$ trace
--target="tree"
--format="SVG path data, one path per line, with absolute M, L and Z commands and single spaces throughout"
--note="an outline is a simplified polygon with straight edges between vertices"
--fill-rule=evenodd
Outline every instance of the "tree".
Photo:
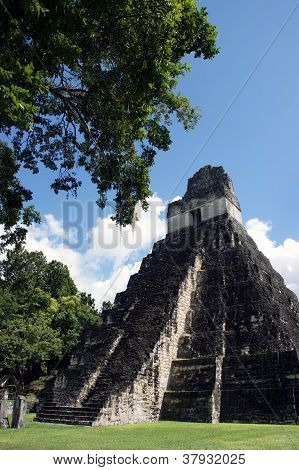
M 78 292 L 77 288 L 69 273 L 68 268 L 60 262 L 54 261 L 47 263 L 45 256 L 40 252 L 28 252 L 24 250 L 16 250 L 7 252 L 7 259 L 0 261 L 0 370 L 17 374 L 22 381 L 26 381 L 28 375 L 37 377 L 42 371 L 46 372 L 49 364 L 54 361 L 71 352 L 81 340 L 86 329 L 100 325 L 100 315 L 95 306 L 95 302 L 90 295 Z
M 102 321 L 101 317 L 102 309 L 98 310 L 96 306 L 95 301 L 91 294 L 88 294 L 84 292 L 80 292 L 79 294 L 80 300 L 84 305 L 88 306 L 91 311 L 100 318 L 100 322 Z
M 103 301 L 101 307 L 101 312 L 105 311 L 106 310 L 112 309 L 113 307 L 113 303 L 110 301 Z
M 47 262 L 45 257 L 42 252 L 29 252 L 23 249 L 18 250 L 10 250 L 6 252 L 6 258 L 0 262 L 0 285 L 7 287 L 13 292 L 26 291 L 31 288 L 39 288 L 46 291 L 46 276 Z
M 136 202 L 146 209 L 149 194 L 149 172 L 154 162 L 157 150 L 167 150 L 171 143 L 169 126 L 174 115 L 188 130 L 195 125 L 199 117 L 198 111 L 190 105 L 189 100 L 177 91 L 178 78 L 191 69 L 183 60 L 186 55 L 192 54 L 197 58 L 212 59 L 217 53 L 215 27 L 209 23 L 206 8 L 198 9 L 196 0 L 102 0 L 98 2 L 87 0 L 6 0 L 1 2 L 0 41 L 0 132 L 11 139 L 11 145 L 6 137 L 0 147 L 0 177 L 7 174 L 5 185 L 7 189 L 0 197 L 0 220 L 7 232 L 2 238 L 3 244 L 20 243 L 25 237 L 25 228 L 19 224 L 28 225 L 38 217 L 33 208 L 27 205 L 33 196 L 19 181 L 17 172 L 20 166 L 38 174 L 40 164 L 57 173 L 52 185 L 53 191 L 72 191 L 75 195 L 81 183 L 75 170 L 81 166 L 87 171 L 98 192 L 98 205 L 103 208 L 106 204 L 109 190 L 113 192 L 116 207 L 115 220 L 123 226 L 133 221 Z
M 0 369 L 14 373 L 16 373 L 23 383 L 25 374 L 35 369 L 39 372 L 42 370 L 46 371 L 46 366 L 50 359 L 61 356 L 63 349 L 63 342 L 59 335 L 59 331 L 54 329 L 51 324 L 53 320 L 54 305 L 50 295 L 37 288 L 32 288 L 17 295 L 13 294 L 9 291 L 2 288 L 0 290 Z
M 74 282 L 70 275 L 68 267 L 62 263 L 57 261 L 51 261 L 46 268 L 46 287 L 49 291 L 52 297 L 56 299 L 60 299 L 65 296 L 76 295 L 78 291 Z
M 83 304 L 79 298 L 75 296 L 67 296 L 69 297 L 64 297 L 58 302 L 56 304 L 55 312 L 52 325 L 55 329 L 59 331 L 59 336 L 63 343 L 63 349 L 65 353 L 70 353 L 80 341 L 81 335 L 86 328 L 94 327 L 99 325 L 99 316 L 94 313 L 87 304 Z
M 33 222 L 40 222 L 39 216 L 32 205 L 26 207 L 25 204 L 32 199 L 32 192 L 22 186 L 17 174 L 22 164 L 17 161 L 17 155 L 4 143 L 0 141 L 0 186 L 1 190 L 0 195 L 0 226 L 2 225 L 4 229 L 4 233 L 0 238 L 1 240 L 0 249 L 8 245 L 13 244 L 19 245 L 24 239 L 27 231 L 25 227 L 30 225 Z M 0 104 L 1 102 L 1 84 L 0 86 Z M 1 123 L 0 128 L 1 131 Z
M 0 283 L 4 282 L 6 286 L 9 285 L 12 291 L 17 292 L 27 290 L 31 287 L 37 287 L 49 293 L 53 298 L 58 299 L 64 296 L 77 295 L 78 291 L 73 280 L 70 275 L 68 267 L 62 263 L 57 261 L 51 261 L 49 264 L 42 252 L 29 252 L 24 249 L 8 250 L 5 259 L 0 264 L 0 272 L 1 278 Z

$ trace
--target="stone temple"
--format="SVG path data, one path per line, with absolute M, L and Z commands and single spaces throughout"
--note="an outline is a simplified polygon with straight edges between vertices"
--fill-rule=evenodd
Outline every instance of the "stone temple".
M 37 421 L 97 426 L 156 421 L 160 419 L 203 422 L 298 423 L 299 407 L 299 306 L 296 295 L 286 287 L 282 278 L 271 266 L 270 262 L 259 250 L 242 225 L 241 209 L 230 178 L 221 167 L 206 166 L 197 172 L 188 182 L 187 192 L 181 200 L 171 203 L 168 208 L 168 233 L 165 239 L 155 243 L 151 254 L 144 258 L 139 272 L 130 278 L 126 291 L 117 295 L 113 309 L 104 312 L 104 325 L 86 335 L 84 343 L 59 373 L 46 384 L 37 416 Z

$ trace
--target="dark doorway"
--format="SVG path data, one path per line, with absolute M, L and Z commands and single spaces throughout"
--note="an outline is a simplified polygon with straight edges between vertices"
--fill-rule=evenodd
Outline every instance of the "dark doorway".
M 193 225 L 195 226 L 199 226 L 201 223 L 202 222 L 201 209 L 196 209 L 198 210 L 193 211 Z

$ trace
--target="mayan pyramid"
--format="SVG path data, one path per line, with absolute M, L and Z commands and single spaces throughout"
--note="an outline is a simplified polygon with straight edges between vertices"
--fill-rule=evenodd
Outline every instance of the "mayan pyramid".
M 205 422 L 297 423 L 299 408 L 299 306 L 296 295 L 286 287 L 282 278 L 271 266 L 270 262 L 259 250 L 242 225 L 241 209 L 230 178 L 221 167 L 206 166 L 197 172 L 188 182 L 187 192 L 181 200 L 171 203 L 168 208 L 168 233 L 165 239 L 155 243 L 151 254 L 144 258 L 139 273 L 131 276 L 126 290 L 116 296 L 114 308 L 104 313 L 104 324 L 87 335 L 83 347 L 79 348 L 58 375 L 47 383 L 36 420 L 40 421 L 94 426 L 156 421 L 160 419 Z

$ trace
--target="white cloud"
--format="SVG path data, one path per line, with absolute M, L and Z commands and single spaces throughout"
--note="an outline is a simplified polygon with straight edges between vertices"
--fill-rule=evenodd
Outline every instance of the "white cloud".
M 269 233 L 272 229 L 272 225 L 271 222 L 263 222 L 256 218 L 249 220 L 246 224 L 246 228 L 251 237 L 254 239 L 258 247 L 270 260 L 275 270 L 279 272 L 283 277 L 286 283 L 286 285 L 298 295 L 299 293 L 299 241 L 289 238 L 285 239 L 282 244 L 278 244 L 270 238 Z
M 136 213 L 138 219 L 133 227 L 128 226 L 120 230 L 120 229 L 111 219 L 111 217 L 99 218 L 96 226 L 92 229 L 90 234 L 91 244 L 89 251 L 89 255 L 91 259 L 95 256 L 99 255 L 107 260 L 113 261 L 115 269 L 121 265 L 130 258 L 140 251 L 151 245 L 155 241 L 164 237 L 166 232 L 166 226 L 164 214 L 166 206 L 162 200 L 156 196 L 149 199 L 149 207 L 147 213 L 138 207 Z
M 139 206 L 137 210 L 138 221 L 136 221 L 134 228 L 130 227 L 123 228 L 120 232 L 119 227 L 108 217 L 98 219 L 96 226 L 92 228 L 88 237 L 91 244 L 84 250 L 85 239 L 81 241 L 82 247 L 64 243 L 68 236 L 63 229 L 62 221 L 57 220 L 52 214 L 46 214 L 44 223 L 30 227 L 27 238 L 26 247 L 29 251 L 42 251 L 46 257 L 48 261 L 55 260 L 61 261 L 69 267 L 70 273 L 79 289 L 92 294 L 98 304 L 105 300 L 113 300 L 116 293 L 125 290 L 129 277 L 138 271 L 143 257 L 148 252 L 155 241 L 164 237 L 166 232 L 166 226 L 164 213 L 166 205 L 159 197 L 155 196 L 149 199 L 149 208 L 147 212 L 143 211 Z M 76 241 L 76 237 L 71 234 L 70 242 Z

